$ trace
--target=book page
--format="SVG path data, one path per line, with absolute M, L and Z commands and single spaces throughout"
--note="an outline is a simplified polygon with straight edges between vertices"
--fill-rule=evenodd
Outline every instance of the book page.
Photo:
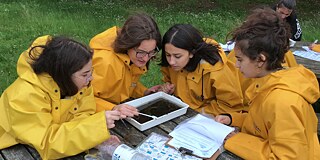
M 192 150 L 194 154 L 200 157 L 208 158 L 212 156 L 222 145 L 225 138 L 228 134 L 234 130 L 234 128 L 221 124 L 210 118 L 208 118 L 199 114 L 194 117 L 188 121 L 176 127 L 169 135 L 174 138 L 167 143 L 176 148 L 183 147 Z
M 294 55 L 309 59 L 317 61 L 320 61 L 320 53 L 314 51 L 309 49 L 308 46 L 303 46 L 301 47 L 305 50 L 304 51 L 298 50 L 293 52 Z

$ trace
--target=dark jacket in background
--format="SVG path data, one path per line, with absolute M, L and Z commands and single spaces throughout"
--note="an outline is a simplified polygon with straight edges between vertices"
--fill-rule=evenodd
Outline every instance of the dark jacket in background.
M 286 22 L 290 25 L 291 31 L 291 39 L 295 41 L 301 41 L 302 34 L 302 30 L 298 19 L 295 10 L 293 10 L 291 14 L 291 15 L 286 18 Z M 276 6 L 271 7 L 275 10 L 276 10 Z

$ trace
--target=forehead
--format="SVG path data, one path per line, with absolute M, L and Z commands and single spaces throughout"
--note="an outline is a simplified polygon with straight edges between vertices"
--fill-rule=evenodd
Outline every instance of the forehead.
M 289 15 L 290 13 L 291 15 L 292 10 L 287 8 L 288 7 L 286 7 L 282 5 L 278 7 L 277 11 L 283 14 Z
M 148 39 L 150 40 L 145 40 L 141 41 L 140 45 L 137 47 L 138 49 L 146 51 L 150 51 L 155 49 L 156 45 L 156 40 L 152 39 Z
M 236 57 L 240 57 L 244 56 L 244 55 L 241 50 L 239 46 L 236 45 L 234 48 L 235 55 Z
M 169 43 L 165 44 L 165 49 L 166 53 L 171 54 L 187 54 L 190 53 L 186 50 L 181 48 L 176 47 L 173 45 Z

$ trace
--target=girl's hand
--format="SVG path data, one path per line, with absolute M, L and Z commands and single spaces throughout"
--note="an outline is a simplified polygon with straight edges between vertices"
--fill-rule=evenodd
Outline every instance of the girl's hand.
M 175 86 L 174 88 L 174 84 L 166 83 L 165 84 L 159 85 L 154 86 L 150 88 L 145 91 L 144 95 L 149 95 L 149 94 L 161 91 L 166 93 L 169 94 L 173 94 Z
M 123 118 L 132 117 L 136 115 L 139 115 L 139 113 L 137 109 L 137 108 L 134 107 L 126 104 L 121 104 L 117 105 L 111 110 L 118 111 L 120 112 L 120 118 Z
M 310 45 L 309 44 L 309 49 L 311 49 L 312 51 L 313 47 L 317 44 L 313 43 Z
M 121 113 L 119 111 L 115 110 L 113 111 L 105 111 L 106 121 L 106 122 L 108 129 L 115 127 L 114 121 L 115 123 L 115 121 L 120 119 L 120 117 Z
M 215 117 L 215 121 L 216 121 L 223 124 L 228 125 L 231 123 L 231 120 L 229 116 L 225 115 L 218 115 Z
M 158 85 L 154 86 L 148 89 L 144 92 L 144 95 L 147 95 L 160 91 L 160 90 L 162 86 L 163 85 Z
M 173 94 L 175 89 L 175 85 L 167 82 L 168 83 L 163 84 L 161 90 L 162 91 L 168 94 Z

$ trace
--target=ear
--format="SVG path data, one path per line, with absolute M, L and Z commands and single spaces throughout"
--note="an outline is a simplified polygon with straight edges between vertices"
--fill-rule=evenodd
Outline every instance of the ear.
M 190 53 L 189 52 L 189 57 L 190 59 L 193 58 L 194 54 Z
M 257 59 L 258 68 L 262 68 L 262 67 L 266 61 L 267 59 L 267 58 L 264 54 L 260 53 Z

